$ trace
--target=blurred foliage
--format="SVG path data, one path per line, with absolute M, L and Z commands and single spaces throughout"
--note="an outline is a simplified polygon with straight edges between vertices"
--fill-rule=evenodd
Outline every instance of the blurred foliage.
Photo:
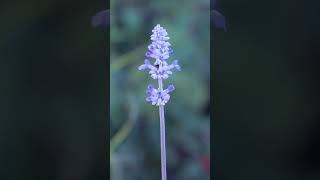
M 175 72 L 170 78 L 165 81 L 165 86 L 171 83 L 175 85 L 176 89 L 172 94 L 170 102 L 165 107 L 167 147 L 168 178 L 189 180 L 198 179 L 209 179 L 209 173 L 205 166 L 209 166 L 204 161 L 209 160 L 210 136 L 209 94 L 210 66 L 209 58 L 210 42 L 209 0 L 187 0 L 183 2 L 183 8 L 176 8 L 181 6 L 177 1 L 166 0 L 162 1 L 130 0 L 112 0 L 111 5 L 111 48 L 110 86 L 111 138 L 111 179 L 116 180 L 147 180 L 160 178 L 160 140 L 158 108 L 150 105 L 145 100 L 146 85 L 157 82 L 150 78 L 147 72 L 141 72 L 136 69 L 145 59 L 144 55 L 147 50 L 147 45 L 151 43 L 150 39 L 151 31 L 156 24 L 160 24 L 167 29 L 174 52 L 168 62 L 177 58 L 182 68 L 182 72 Z

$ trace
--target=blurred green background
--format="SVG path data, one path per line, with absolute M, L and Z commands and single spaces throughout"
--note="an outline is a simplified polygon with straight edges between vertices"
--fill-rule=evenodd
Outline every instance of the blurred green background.
M 144 63 L 145 55 L 150 39 L 151 31 L 157 23 L 163 26 L 168 32 L 174 52 L 168 62 L 178 59 L 182 68 L 182 72 L 176 72 L 164 82 L 166 87 L 169 83 L 175 84 L 176 89 L 172 94 L 169 102 L 165 107 L 167 146 L 167 158 L 168 178 L 189 180 L 202 179 L 209 179 L 210 149 L 210 94 L 210 43 L 209 0 L 186 0 L 182 2 L 169 0 L 158 1 L 136 0 L 112 0 L 111 5 L 111 26 L 110 51 L 111 55 L 110 64 L 110 111 L 111 117 L 110 126 L 111 150 L 110 159 L 111 180 L 141 180 L 160 179 L 161 174 L 160 161 L 160 136 L 158 108 L 149 104 L 145 100 L 145 92 L 149 83 L 157 83 L 145 72 L 138 71 L 138 66 Z
M 174 73 L 165 83 L 177 86 L 166 108 L 168 171 L 169 179 L 209 179 L 210 145 L 214 180 L 320 180 L 320 122 L 319 97 L 320 39 L 319 2 L 314 1 L 282 0 L 257 1 L 253 0 L 219 0 L 218 10 L 227 17 L 228 32 L 212 30 L 209 38 L 209 2 L 200 0 L 171 1 L 115 0 L 111 2 L 112 10 L 110 76 L 111 94 L 111 111 L 110 132 L 108 132 L 108 83 L 109 31 L 91 28 L 90 21 L 93 14 L 108 7 L 108 2 L 103 1 L 41 0 L 20 1 L 16 0 L 5 0 L 0 2 L 0 168 L 0 180 L 28 179 L 33 180 L 81 180 L 108 179 L 108 134 L 111 138 L 111 175 L 113 180 L 130 179 L 160 179 L 160 147 L 158 109 L 144 102 L 146 86 L 153 81 L 146 72 L 140 72 L 136 69 L 143 62 L 152 28 L 159 23 L 168 30 L 174 50 L 172 59 L 179 58 L 183 71 Z M 214 100 L 213 120 L 210 124 L 210 98 Z M 209 99 L 209 81 L 213 87 Z

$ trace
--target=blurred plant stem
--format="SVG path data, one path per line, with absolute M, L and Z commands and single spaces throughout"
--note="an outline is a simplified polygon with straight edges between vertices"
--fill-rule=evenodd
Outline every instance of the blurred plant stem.
M 123 68 L 131 63 L 132 63 L 136 62 L 132 60 L 139 58 L 140 57 L 145 53 L 147 44 L 146 44 L 137 48 L 132 51 L 121 56 L 117 58 L 115 59 L 117 60 L 112 61 L 110 67 L 111 71 L 113 71 L 115 72 Z
M 123 141 L 127 138 L 131 131 L 135 123 L 137 118 L 138 110 L 136 106 L 132 103 L 130 103 L 129 110 L 129 115 L 128 119 L 118 131 L 111 139 L 110 148 L 110 158 L 112 158 L 112 154 Z M 111 62 L 110 69 L 115 72 L 123 68 L 133 62 L 135 62 L 131 60 L 136 58 L 134 57 L 138 57 L 142 55 L 145 50 L 145 46 L 147 46 L 148 45 L 143 45 L 128 53 L 117 58 L 116 59 L 115 61 Z
M 134 126 L 137 120 L 138 110 L 137 106 L 131 101 L 129 108 L 128 119 L 116 133 L 111 139 L 110 146 L 110 158 L 112 158 L 112 155 L 120 144 L 128 137 Z

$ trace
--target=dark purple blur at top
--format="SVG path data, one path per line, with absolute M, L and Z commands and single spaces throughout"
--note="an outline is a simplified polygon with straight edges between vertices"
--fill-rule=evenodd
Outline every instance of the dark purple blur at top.
M 215 8 L 217 8 L 217 4 L 216 0 L 211 0 L 210 7 L 210 20 L 214 27 L 220 29 L 224 29 L 226 32 L 226 22 L 225 17 Z M 102 28 L 106 28 L 110 26 L 110 11 L 111 10 L 107 9 L 99 12 L 93 16 L 91 22 L 93 27 L 98 28 L 96 27 Z
M 211 0 L 210 7 L 210 20 L 214 27 L 220 29 L 224 29 L 226 31 L 227 27 L 226 29 L 226 24 L 225 17 L 218 11 L 217 10 L 217 1 L 215 0 Z
M 93 27 L 95 27 L 106 28 L 110 26 L 110 10 L 106 9 L 108 10 L 104 10 L 99 12 L 93 16 L 91 22 Z

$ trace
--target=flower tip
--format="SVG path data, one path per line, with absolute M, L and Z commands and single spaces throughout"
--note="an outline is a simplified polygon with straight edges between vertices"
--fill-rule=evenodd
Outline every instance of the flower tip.
M 140 65 L 138 68 L 139 72 L 140 71 L 145 69 L 145 65 L 143 64 L 144 65 Z
M 178 60 L 174 60 L 172 63 L 173 65 L 177 65 L 178 64 Z
M 174 60 L 172 64 L 173 64 L 176 69 L 176 70 L 181 71 L 181 68 L 178 64 L 178 60 Z
M 148 89 L 151 89 L 149 90 L 154 89 L 154 85 L 153 84 L 149 84 L 148 87 Z
M 169 54 L 171 54 L 173 53 L 173 49 L 171 48 L 169 48 L 169 52 L 168 50 Z
M 174 85 L 170 84 L 168 87 L 168 91 L 171 92 L 175 90 L 175 89 Z
M 150 57 L 151 53 L 150 52 L 146 52 L 145 55 L 146 57 Z
M 148 48 L 151 52 L 152 51 L 155 49 L 153 45 L 149 45 Z
M 146 65 L 150 65 L 150 61 L 147 59 L 144 60 L 144 61 Z

